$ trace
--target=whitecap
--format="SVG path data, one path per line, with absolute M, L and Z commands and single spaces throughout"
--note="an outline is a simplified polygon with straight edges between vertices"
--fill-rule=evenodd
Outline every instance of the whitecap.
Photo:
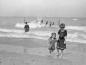
M 70 30 L 74 30 L 78 31 L 76 30 L 86 32 L 85 28 L 86 30 L 86 26 L 66 26 L 66 29 Z
M 28 27 L 33 28 L 40 28 L 45 26 L 45 24 L 40 24 L 39 22 L 37 23 L 32 22 L 27 24 L 30 26 Z M 24 28 L 25 24 L 23 23 L 16 23 L 15 26 L 17 28 Z
M 24 31 L 23 30 L 13 29 L 8 29 L 0 28 L 0 32 L 4 32 L 11 33 L 24 33 Z
M 76 18 L 73 18 L 75 19 L 71 19 L 75 21 L 80 20 Z

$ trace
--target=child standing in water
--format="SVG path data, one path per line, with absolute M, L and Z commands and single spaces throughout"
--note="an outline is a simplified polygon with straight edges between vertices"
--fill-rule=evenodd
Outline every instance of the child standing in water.
M 51 37 L 47 40 L 49 40 L 49 49 L 48 47 L 49 50 L 50 55 L 55 49 L 55 44 L 57 41 L 56 37 L 56 33 L 51 33 Z
M 59 50 L 61 50 L 61 58 L 63 55 L 63 51 L 66 47 L 65 39 L 67 36 L 67 30 L 65 30 L 65 24 L 63 23 L 59 25 L 60 28 L 58 32 L 59 37 L 57 43 L 57 50 L 58 54 L 56 55 L 59 55 Z

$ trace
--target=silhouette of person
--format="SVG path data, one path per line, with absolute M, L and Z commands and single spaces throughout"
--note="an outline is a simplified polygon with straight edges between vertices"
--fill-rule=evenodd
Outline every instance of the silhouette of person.
M 49 42 L 49 47 L 48 47 L 50 55 L 55 49 L 55 44 L 57 41 L 56 37 L 56 33 L 51 33 L 51 35 L 48 40 Z
M 46 21 L 46 26 L 48 23 L 48 21 Z
M 30 28 L 28 24 L 27 23 L 26 21 L 25 24 L 24 28 L 25 32 L 29 32 L 29 28 Z
M 43 20 L 41 20 L 41 23 L 43 23 Z
M 51 24 L 54 25 L 54 22 Z
M 60 28 L 58 32 L 59 38 L 58 37 L 57 47 L 58 56 L 59 54 L 59 50 L 61 50 L 61 54 L 60 55 L 63 56 L 63 50 L 66 49 L 66 45 L 65 40 L 67 36 L 67 30 L 65 28 L 65 24 L 63 23 L 62 22 L 59 26 Z
M 50 26 L 51 28 L 52 24 L 50 21 Z

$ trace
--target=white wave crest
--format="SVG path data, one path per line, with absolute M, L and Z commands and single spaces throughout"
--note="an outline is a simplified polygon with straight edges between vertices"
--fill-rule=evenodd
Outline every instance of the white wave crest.
M 38 36 L 30 35 L 18 34 L 14 34 L 10 33 L 12 34 L 0 34 L 0 37 L 4 37 L 15 38 L 34 38 L 38 39 L 47 40 L 47 38 Z
M 40 28 L 45 26 L 45 24 L 40 24 L 39 22 L 37 23 L 31 22 L 33 23 L 29 23 L 27 24 L 31 27 L 29 28 Z M 23 23 L 16 23 L 15 27 L 20 28 L 24 28 L 25 24 Z
M 4 37 L 17 38 L 33 38 L 47 40 L 48 39 L 52 32 L 48 31 L 44 32 L 46 31 L 31 31 L 27 33 L 24 33 L 24 30 L 12 29 L 6 29 L 0 28 L 0 32 L 3 32 L 1 33 L 0 33 L 0 37 Z M 68 33 L 68 36 L 67 41 L 74 42 L 82 43 L 86 43 L 86 39 L 85 41 L 86 37 L 86 35 L 82 33 L 83 34 L 79 34 L 78 32 L 76 33 L 70 33 L 72 34 Z M 75 26 L 76 27 L 72 26 L 68 26 L 70 27 L 66 27 L 66 29 L 77 30 L 85 31 L 86 26 L 85 28 L 84 26 L 82 27 L 81 27 L 77 26 L 79 27 Z M 83 40 L 84 39 L 79 39 L 79 35 L 83 37 L 85 39 Z M 6 33 L 3 33 L 4 32 Z M 44 36 L 45 36 L 45 37 L 44 38 Z
M 37 39 L 48 40 L 49 37 L 37 36 L 32 35 L 20 34 L 14 34 L 10 33 L 12 34 L 0 34 L 0 37 L 4 37 L 15 38 L 33 38 Z M 81 39 L 77 38 L 79 37 L 73 34 L 69 34 L 69 36 L 66 40 L 66 41 L 73 42 L 82 43 L 86 44 L 86 40 Z M 72 39 L 71 37 L 72 35 Z M 74 35 L 74 36 L 73 37 L 73 35 Z M 85 36 L 86 36 L 86 35 L 85 34 Z
M 24 33 L 24 31 L 22 30 L 12 29 L 8 29 L 0 28 L 0 32 L 4 32 L 11 33 Z
M 71 20 L 77 21 L 80 19 L 75 18 Z
M 66 26 L 66 29 L 71 30 L 81 31 L 86 32 L 85 28 L 86 30 L 86 26 Z M 30 22 L 32 23 L 28 23 L 31 29 L 32 28 L 38 28 L 45 27 L 45 24 L 41 24 L 40 22 Z M 15 27 L 18 28 L 24 28 L 25 24 L 23 23 L 16 23 Z M 59 26 L 52 26 L 57 28 Z M 46 27 L 48 27 L 47 25 Z
M 66 29 L 74 30 L 78 31 L 76 30 L 86 32 L 86 26 L 66 26 Z
M 40 36 L 50 36 L 51 34 L 51 32 L 49 31 L 32 31 L 25 33 L 24 30 L 12 29 L 8 29 L 0 28 L 0 32 L 4 33 L 8 33 L 12 34 L 10 33 L 15 34 L 20 34 L 25 35 L 23 34 L 31 35 L 29 34 Z

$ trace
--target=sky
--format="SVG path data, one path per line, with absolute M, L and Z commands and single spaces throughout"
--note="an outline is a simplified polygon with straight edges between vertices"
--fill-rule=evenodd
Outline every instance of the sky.
M 0 16 L 59 16 L 62 17 L 60 16 L 65 17 L 86 17 L 86 0 L 0 0 Z

